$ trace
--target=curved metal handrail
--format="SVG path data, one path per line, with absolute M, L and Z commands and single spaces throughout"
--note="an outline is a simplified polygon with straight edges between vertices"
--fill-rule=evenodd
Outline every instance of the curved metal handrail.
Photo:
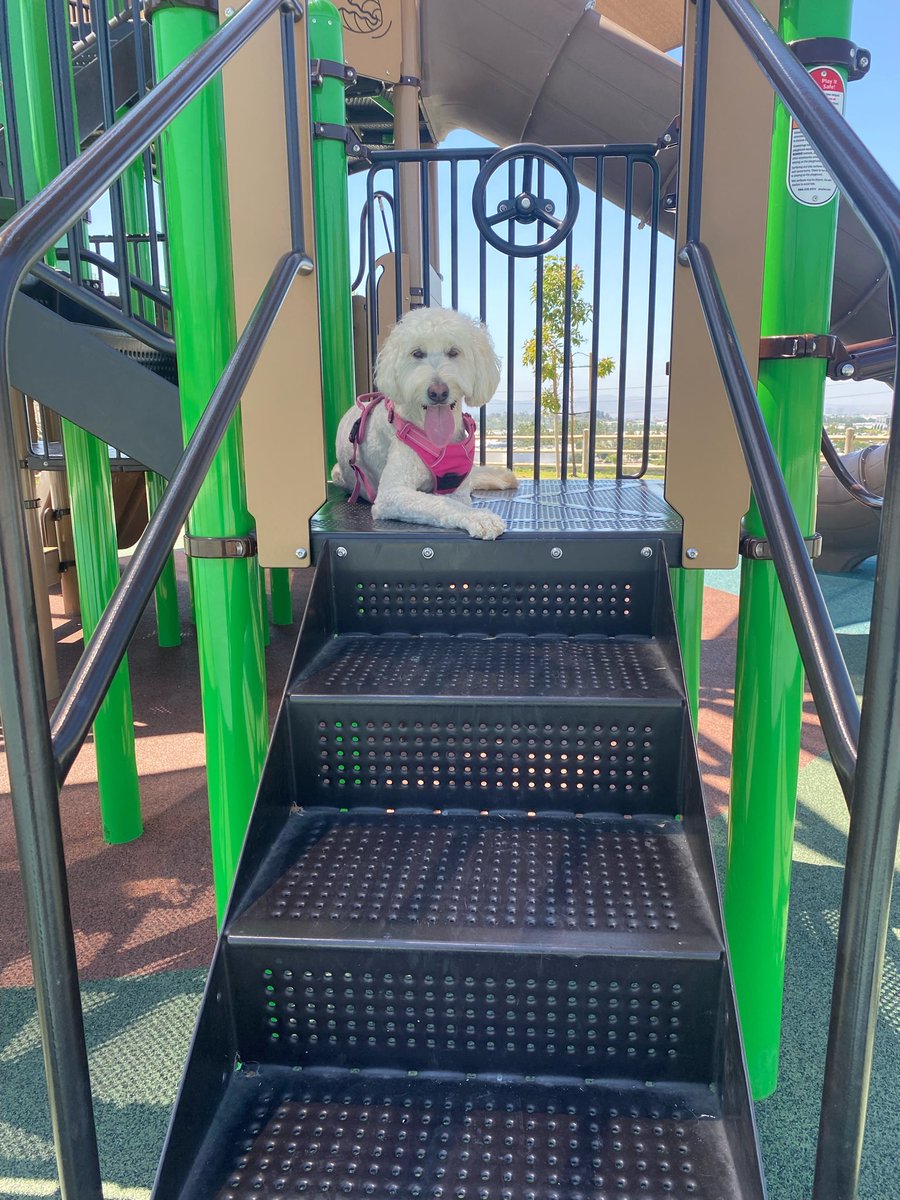
M 822 454 L 840 486 L 862 505 L 873 510 L 881 511 L 883 506 L 883 497 L 872 492 L 860 481 L 854 478 L 844 464 L 827 431 L 823 427 L 821 443 Z

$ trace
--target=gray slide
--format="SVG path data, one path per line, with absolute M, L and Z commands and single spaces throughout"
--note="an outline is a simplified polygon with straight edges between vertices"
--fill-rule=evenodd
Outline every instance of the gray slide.
M 680 109 L 681 66 L 665 52 L 682 43 L 682 6 L 679 0 L 471 0 L 420 0 L 423 58 L 423 101 L 438 141 L 457 128 L 470 130 L 501 146 L 526 140 L 546 144 L 656 142 Z M 830 330 L 848 344 L 890 336 L 887 272 L 883 258 L 854 212 L 844 203 L 840 208 Z M 824 538 L 823 570 L 847 570 L 874 552 L 879 514 L 862 506 L 843 489 L 827 467 L 821 473 L 818 527 Z M 883 489 L 884 453 L 879 447 L 847 457 L 848 469 L 865 471 L 871 491 Z M 677 151 L 661 152 L 662 192 L 674 189 Z M 623 178 L 608 170 L 603 193 L 616 204 L 623 205 Z M 645 201 L 635 188 L 634 215 L 643 217 Z M 660 227 L 673 233 L 673 218 L 664 215 Z

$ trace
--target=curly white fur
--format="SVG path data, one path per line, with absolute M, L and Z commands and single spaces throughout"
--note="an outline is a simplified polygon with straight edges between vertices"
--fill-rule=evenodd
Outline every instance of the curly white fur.
M 486 327 L 466 316 L 449 309 L 424 308 L 411 311 L 394 326 L 383 345 L 375 365 L 375 386 L 392 400 L 398 415 L 422 427 L 428 406 L 449 405 L 454 415 L 454 442 L 463 440 L 462 402 L 477 408 L 489 402 L 500 381 L 500 365 Z M 447 528 L 461 528 L 476 538 L 495 539 L 505 530 L 505 523 L 497 514 L 471 507 L 471 489 L 500 490 L 517 487 L 516 475 L 504 468 L 476 466 L 461 487 L 449 495 L 434 496 L 432 475 L 416 453 L 397 438 L 382 404 L 372 412 L 357 459 L 378 493 L 372 512 L 377 519 L 393 519 Z M 332 473 L 333 481 L 351 492 L 354 485 L 349 434 L 360 411 L 354 407 L 341 419 L 336 440 L 338 462 Z

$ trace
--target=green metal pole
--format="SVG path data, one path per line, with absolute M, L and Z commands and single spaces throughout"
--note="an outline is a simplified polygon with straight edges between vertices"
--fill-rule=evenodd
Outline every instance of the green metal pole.
M 335 460 L 335 439 L 340 419 L 354 401 L 355 389 L 352 322 L 346 144 L 332 138 L 315 138 L 313 144 L 313 170 L 322 362 L 323 398 L 326 457 L 329 471 Z M 310 58 L 344 62 L 341 19 L 338 10 L 331 0 L 310 0 L 308 7 Z M 344 85 L 340 79 L 324 75 L 321 84 L 312 89 L 312 121 L 346 126 L 346 107 Z
M 163 648 L 178 647 L 181 643 L 181 631 L 174 557 L 170 555 L 166 563 L 155 590 L 155 602 L 158 644 Z M 160 503 L 165 486 L 165 480 L 154 472 L 147 471 L 145 476 L 147 494 L 148 514 L 152 515 Z
M 85 641 L 89 638 L 120 577 L 108 446 L 68 421 L 61 421 L 69 486 L 73 535 L 78 563 L 78 582 Z M 61 169 L 54 108 L 46 6 L 17 0 L 8 7 L 17 99 L 23 98 L 17 115 L 27 199 L 49 183 Z M 129 673 L 126 659 L 119 669 L 93 726 L 103 835 L 108 843 L 133 841 L 142 832 Z
M 687 694 L 695 732 L 698 726 L 701 657 L 704 574 L 704 570 L 691 570 L 679 567 L 671 569 L 669 573 L 686 684 Z
M 268 597 L 266 583 L 266 574 L 264 569 L 260 568 L 258 572 L 259 586 L 260 613 L 263 637 L 263 643 L 264 647 L 269 647 L 271 640 L 271 630 L 269 618 L 269 614 Z
M 802 716 L 803 671 L 772 563 L 747 559 L 742 566 L 733 741 L 732 794 L 725 893 L 725 910 L 743 1033 L 754 1097 L 767 1097 L 777 1085 L 787 923 Z M 777 102 L 774 122 L 761 335 L 828 332 L 838 199 L 829 197 L 827 181 L 818 180 L 787 110 Z M 824 397 L 825 360 L 809 358 L 761 361 L 758 395 L 802 530 L 813 533 Z M 848 37 L 852 0 L 782 0 L 780 30 L 781 38 Z M 759 514 L 753 505 L 746 520 L 751 535 L 764 536 Z
M 221 81 L 216 78 L 176 119 L 160 137 L 183 429 L 186 440 L 192 432 L 236 343 Z M 221 920 L 246 828 L 268 741 L 267 701 L 257 558 L 192 558 L 206 748 L 212 851 L 218 915 Z M 192 536 L 216 539 L 248 536 L 254 526 L 247 510 L 240 415 L 233 421 L 192 510 L 188 525 Z M 211 12 L 195 7 L 174 6 L 157 9 L 151 23 L 157 77 L 164 77 L 214 31 L 218 22 Z
M 291 593 L 291 574 L 289 568 L 271 568 L 269 573 L 272 616 L 273 624 L 283 626 L 290 626 L 293 622 L 292 598 Z

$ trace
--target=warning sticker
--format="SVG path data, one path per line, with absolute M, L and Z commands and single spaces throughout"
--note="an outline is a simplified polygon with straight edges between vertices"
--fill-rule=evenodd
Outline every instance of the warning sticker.
M 792 117 L 788 162 L 787 183 L 790 194 L 800 203 L 807 206 L 823 206 L 833 199 L 837 190 L 835 183 L 797 122 Z M 822 66 L 809 69 L 809 75 L 841 115 L 844 109 L 845 83 L 838 71 L 832 67 Z

